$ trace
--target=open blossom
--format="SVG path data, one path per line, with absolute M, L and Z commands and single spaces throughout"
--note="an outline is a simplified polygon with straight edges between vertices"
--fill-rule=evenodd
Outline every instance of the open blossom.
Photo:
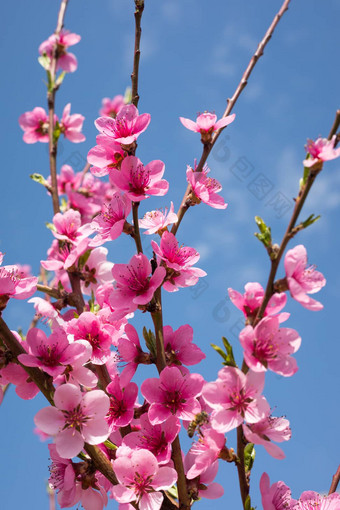
M 300 499 L 296 500 L 292 499 L 290 505 L 290 510 L 340 510 L 340 494 L 336 492 L 330 494 L 326 496 L 320 494 L 313 491 L 306 491 L 301 494 Z
M 129 264 L 115 264 L 112 270 L 113 276 L 116 282 L 116 287 L 112 292 L 109 299 L 110 305 L 115 309 L 124 310 L 124 315 L 137 309 L 139 305 L 144 305 L 150 302 L 156 289 L 161 285 L 164 279 L 166 272 L 165 267 L 157 267 L 152 276 L 150 278 L 151 266 L 149 259 L 141 253 L 131 258 Z
M 108 393 L 110 400 L 110 407 L 106 419 L 110 428 L 110 433 L 120 428 L 128 425 L 133 420 L 134 414 L 134 406 L 136 402 L 138 394 L 138 386 L 134 383 L 130 382 L 124 388 L 122 385 L 119 376 L 115 376 L 110 384 L 107 386 L 106 391 Z
M 126 363 L 126 364 L 121 375 L 121 381 L 123 385 L 127 384 L 132 378 L 135 373 L 139 363 L 143 361 L 148 354 L 143 352 L 140 343 L 137 331 L 131 324 L 126 324 L 125 329 L 125 334 L 118 341 L 118 351 L 120 355 L 121 360 Z
M 263 510 L 287 510 L 290 508 L 291 498 L 291 490 L 284 482 L 280 481 L 275 483 L 270 486 L 270 481 L 269 477 L 267 473 L 263 473 L 261 477 L 260 484 L 260 489 L 261 493 Z
M 56 45 L 57 51 L 57 69 L 61 69 L 66 72 L 74 72 L 77 68 L 77 60 L 74 54 L 67 52 L 68 47 L 76 44 L 80 41 L 81 37 L 79 34 L 71 33 L 67 30 L 63 29 L 58 35 L 52 34 L 46 41 L 42 42 L 39 48 L 39 52 L 41 55 L 45 53 L 51 59 L 53 55 L 53 51 Z
M 48 115 L 45 110 L 41 107 L 35 107 L 32 111 L 23 113 L 19 118 L 19 125 L 24 132 L 23 139 L 26 143 L 32 144 L 30 143 L 42 142 L 47 143 L 49 140 L 48 131 L 49 119 Z
M 225 127 L 234 121 L 235 117 L 235 114 L 230 115 L 222 118 L 217 121 L 217 117 L 215 114 L 208 112 L 204 112 L 197 117 L 196 122 L 186 118 L 180 117 L 180 121 L 186 128 L 195 132 L 201 132 L 201 138 L 203 142 L 209 142 L 211 138 L 213 132 Z
M 46 433 L 55 437 L 56 450 L 60 456 L 66 459 L 76 456 L 83 448 L 85 442 L 93 445 L 98 444 L 106 440 L 109 434 L 109 429 L 105 417 L 109 409 L 110 403 L 109 398 L 102 390 L 92 390 L 86 393 L 82 393 L 79 387 L 68 383 L 60 385 L 56 390 L 54 396 L 55 407 L 50 406 L 42 409 L 37 413 L 34 419 L 36 426 Z
M 138 109 L 134 105 L 130 104 L 122 107 L 119 111 L 115 119 L 107 117 L 100 117 L 95 122 L 97 129 L 103 134 L 124 145 L 129 145 L 136 141 L 139 135 L 146 130 L 150 122 L 151 118 L 150 114 L 147 113 L 139 115 Z
M 112 172 L 110 176 L 112 183 L 120 190 L 126 193 L 129 198 L 134 201 L 140 201 L 146 199 L 151 195 L 156 196 L 162 196 L 166 194 L 170 185 L 166 180 L 162 179 L 163 173 L 164 175 L 165 166 L 163 162 L 159 160 L 152 161 L 145 166 L 143 164 L 136 156 L 127 156 L 122 162 L 120 171 Z
M 220 182 L 208 176 L 210 170 L 206 165 L 201 172 L 197 172 L 193 170 L 189 165 L 186 172 L 187 180 L 191 187 L 192 191 L 196 198 L 199 203 L 201 201 L 212 207 L 218 209 L 225 209 L 227 205 L 222 197 L 218 194 L 222 189 Z
M 203 377 L 198 374 L 183 373 L 176 367 L 165 367 L 161 373 L 159 378 L 150 378 L 142 382 L 141 391 L 146 400 L 151 404 L 148 413 L 149 420 L 153 425 L 162 423 L 173 415 L 185 420 L 193 420 L 196 414 L 200 412 L 201 407 L 196 397 L 200 396 L 204 381 Z
M 94 292 L 99 285 L 113 282 L 112 269 L 114 265 L 113 263 L 107 260 L 108 250 L 103 247 L 97 247 L 91 251 L 90 255 L 86 262 L 82 268 L 82 277 L 85 281 L 81 281 L 82 292 L 87 295 L 91 295 L 92 290 Z
M 113 462 L 113 468 L 117 477 L 119 484 L 112 487 L 111 491 L 114 499 L 120 503 L 125 503 L 136 502 L 140 510 L 159 510 L 162 504 L 163 498 L 163 494 L 159 491 L 170 489 L 177 479 L 177 472 L 172 467 L 159 467 L 156 457 L 148 450 L 138 450 L 130 451 L 129 455 L 126 454 L 127 447 L 119 447 L 116 453 L 117 457 Z
M 187 469 L 186 475 L 188 479 L 193 479 L 205 472 L 219 457 L 221 450 L 224 448 L 226 440 L 224 434 L 219 433 L 208 427 L 204 427 L 203 435 L 200 435 L 198 441 L 194 442 L 189 451 L 190 457 L 190 468 Z
M 97 177 L 101 177 L 113 172 L 113 169 L 117 168 L 119 169 L 122 161 L 126 155 L 126 152 L 121 148 L 121 144 L 104 135 L 98 135 L 96 139 L 97 145 L 90 149 L 87 158 L 88 162 L 92 165 L 90 169 L 92 174 Z
M 187 484 L 188 491 L 191 497 L 194 501 L 201 498 L 216 499 L 223 496 L 224 492 L 224 488 L 219 484 L 213 481 L 218 473 L 218 461 L 216 461 L 211 464 L 201 473 L 194 478 L 189 477 Z M 195 460 L 195 456 L 189 451 L 184 460 L 184 466 L 187 478 L 190 471 L 191 471 L 192 465 Z
M 131 210 L 131 201 L 125 194 L 115 193 L 110 201 L 103 204 L 101 213 L 94 218 L 91 223 L 91 227 L 97 234 L 91 242 L 90 246 L 98 246 L 108 241 L 116 239 L 122 234 L 125 221 Z
M 164 338 L 164 344 L 165 354 L 169 364 L 182 364 L 191 366 L 198 363 L 203 360 L 206 356 L 197 345 L 193 343 L 193 328 L 187 324 L 180 327 L 174 332 L 171 326 L 164 326 L 163 330 Z
M 312 294 L 317 292 L 326 284 L 326 280 L 323 275 L 323 274 L 315 270 L 315 266 L 307 266 L 307 253 L 305 248 L 303 245 L 299 245 L 294 248 L 287 251 L 284 262 L 288 287 L 293 298 L 297 300 L 301 305 L 310 310 L 317 311 L 322 309 L 323 305 L 306 294 Z
M 69 209 L 64 213 L 57 213 L 53 218 L 53 224 L 56 230 L 52 230 L 53 235 L 59 240 L 65 240 L 71 243 L 77 244 L 85 237 L 91 232 L 90 225 L 81 225 L 81 216 L 79 212 L 73 209 Z
M 303 161 L 304 167 L 310 168 L 317 163 L 321 161 L 325 161 L 332 160 L 340 156 L 340 147 L 336 149 L 334 147 L 336 139 L 336 135 L 334 135 L 330 141 L 324 138 L 319 138 L 315 141 L 309 139 L 305 147 L 307 152 L 311 157 Z
M 275 417 L 268 415 L 263 419 L 253 424 L 243 424 L 243 432 L 247 440 L 252 443 L 262 445 L 271 456 L 278 459 L 284 459 L 285 455 L 281 448 L 271 442 L 272 441 L 280 442 L 287 441 L 291 438 L 291 431 L 288 420 L 283 417 Z
M 228 289 L 229 298 L 236 307 L 243 312 L 246 318 L 255 316 L 262 303 L 265 293 L 263 288 L 258 282 L 250 282 L 245 285 L 245 292 L 243 295 L 237 291 L 231 288 Z M 286 294 L 284 293 L 274 293 L 270 299 L 264 313 L 264 316 L 271 316 L 280 312 L 285 305 L 287 300 Z
M 257 373 L 250 371 L 245 375 L 242 371 L 237 368 L 227 366 L 218 371 L 218 378 L 216 382 L 206 384 L 203 389 L 202 396 L 213 409 L 211 420 L 211 425 L 218 433 L 225 433 L 239 426 L 244 420 L 250 423 L 255 423 L 265 417 L 270 411 L 269 405 L 266 400 L 261 394 L 264 386 L 264 382 L 265 378 L 263 373 Z
M 288 328 L 280 328 L 279 317 L 266 317 L 257 324 L 255 328 L 251 326 L 246 326 L 240 333 L 239 339 L 244 351 L 244 358 L 249 368 L 256 372 L 261 372 L 269 369 L 281 375 L 288 377 L 293 375 L 298 370 L 296 360 L 290 356 L 299 349 L 301 342 L 299 335 L 294 329 Z
M 86 139 L 84 135 L 81 131 L 83 126 L 84 116 L 77 114 L 70 114 L 71 105 L 69 102 L 64 108 L 62 117 L 60 123 L 60 129 L 61 131 L 67 139 L 74 143 L 82 142 Z
M 107 97 L 103 98 L 102 101 L 102 106 L 99 112 L 100 115 L 103 116 L 115 118 L 117 115 L 120 109 L 125 105 L 124 96 L 122 95 L 116 95 L 111 99 Z
M 57 452 L 55 444 L 49 444 L 48 446 L 52 463 L 49 468 L 50 472 L 49 485 L 53 490 L 57 491 L 57 499 L 61 508 L 72 506 L 76 503 L 76 475 L 71 460 L 62 458 Z
M 148 235 L 156 233 L 162 234 L 163 231 L 165 231 L 167 226 L 171 224 L 176 223 L 178 220 L 177 214 L 174 213 L 174 206 L 172 201 L 170 207 L 169 213 L 166 207 L 164 212 L 161 210 L 157 210 L 151 211 L 146 213 L 143 218 L 139 220 L 139 227 L 141 228 L 148 229 L 143 233 Z
M 14 265 L 9 265 L 5 266 L 0 266 L 0 313 L 5 307 L 10 298 L 21 299 L 26 299 L 30 297 L 35 293 L 37 288 L 38 278 L 30 276 L 25 277 L 24 273 L 20 270 L 20 266 Z M 0 265 L 3 259 L 3 254 L 1 254 L 1 258 Z

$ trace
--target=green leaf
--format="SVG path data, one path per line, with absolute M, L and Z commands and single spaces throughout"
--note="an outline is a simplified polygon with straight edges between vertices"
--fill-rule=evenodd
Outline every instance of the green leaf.
M 172 498 L 177 499 L 178 499 L 178 493 L 177 486 L 173 485 L 175 486 L 173 486 L 169 489 L 166 490 L 166 494 L 167 492 Z
M 319 215 L 315 217 L 314 214 L 312 214 L 303 222 L 302 223 L 303 228 L 306 228 L 314 223 L 318 220 L 319 220 L 321 216 Z
M 150 330 L 148 331 L 144 326 L 143 331 L 143 336 L 145 340 L 146 345 L 152 356 L 155 358 L 157 357 L 156 340 L 154 333 Z
M 244 451 L 244 457 L 245 469 L 246 473 L 250 472 L 253 466 L 253 465 L 255 458 L 255 451 L 254 444 L 252 443 L 248 443 L 245 448 Z
M 212 348 L 225 360 L 223 361 L 227 361 L 227 358 L 228 360 L 226 353 L 222 350 L 223 349 L 215 344 L 211 343 Z
M 131 87 L 127 87 L 124 94 L 124 100 L 125 104 L 127 104 L 131 103 L 132 99 L 132 91 Z
M 58 77 L 56 81 L 56 86 L 58 89 L 62 83 L 66 75 L 66 72 L 64 71 L 62 71 Z
M 48 185 L 47 181 L 46 180 L 42 175 L 37 173 L 34 173 L 30 175 L 30 178 L 35 182 L 37 182 L 43 185 L 44 186 Z
M 232 347 L 228 340 L 224 337 L 222 337 L 222 340 L 227 353 L 226 365 L 232 366 L 236 367 L 237 365 L 234 358 L 233 351 Z
M 45 224 L 47 228 L 51 230 L 52 231 L 56 232 L 56 228 L 53 223 L 46 222 Z
M 272 244 L 271 228 L 267 226 L 263 220 L 259 216 L 255 216 L 255 221 L 260 231 L 260 233 L 255 233 L 254 235 L 263 243 L 266 248 L 270 247 Z
M 47 71 L 49 70 L 50 66 L 50 62 L 51 62 L 49 57 L 48 57 L 46 53 L 44 53 L 44 54 L 38 57 L 38 61 L 41 66 Z

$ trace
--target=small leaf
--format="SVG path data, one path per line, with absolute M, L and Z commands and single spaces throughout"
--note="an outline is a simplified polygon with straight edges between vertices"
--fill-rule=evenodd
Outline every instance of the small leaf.
M 303 222 L 302 223 L 303 228 L 306 228 L 314 223 L 318 220 L 319 220 L 321 216 L 319 215 L 315 217 L 314 214 L 312 214 Z
M 271 228 L 267 226 L 263 220 L 259 216 L 255 216 L 255 221 L 260 231 L 260 233 L 255 233 L 254 235 L 263 243 L 266 248 L 270 247 L 272 245 Z
M 51 230 L 52 231 L 56 232 L 56 228 L 53 223 L 46 222 L 45 224 L 47 228 Z
M 56 84 L 57 89 L 62 83 L 66 75 L 66 72 L 64 71 L 62 71 L 57 79 Z
M 146 345 L 152 356 L 155 358 L 157 357 L 156 340 L 154 333 L 150 330 L 148 331 L 144 326 L 143 331 L 143 336 L 145 340 Z
M 237 365 L 234 358 L 233 351 L 232 347 L 228 340 L 224 337 L 222 337 L 222 340 L 227 353 L 227 358 L 226 363 L 227 365 L 236 367 Z
M 246 473 L 250 472 L 253 466 L 253 465 L 255 458 L 255 451 L 254 444 L 252 443 L 248 443 L 245 448 L 244 451 L 244 457 L 245 469 Z
M 124 94 L 124 100 L 125 104 L 127 104 L 131 103 L 132 99 L 132 91 L 131 87 L 127 87 Z
M 44 54 L 38 57 L 38 61 L 41 66 L 47 71 L 49 70 L 50 66 L 50 62 L 51 62 L 49 57 L 48 57 L 46 53 L 44 53 Z
M 44 186 L 48 185 L 47 181 L 46 180 L 42 175 L 37 173 L 34 173 L 30 175 L 30 178 L 35 182 L 37 182 L 43 185 Z
M 225 360 L 223 361 L 227 361 L 228 357 L 227 356 L 224 352 L 221 347 L 220 347 L 215 344 L 212 343 L 210 344 L 213 349 Z

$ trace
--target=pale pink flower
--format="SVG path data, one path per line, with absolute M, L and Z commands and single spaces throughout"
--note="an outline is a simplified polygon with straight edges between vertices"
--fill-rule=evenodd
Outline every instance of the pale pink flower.
M 111 99 L 107 97 L 103 98 L 102 101 L 102 106 L 99 112 L 100 115 L 102 116 L 115 118 L 117 115 L 120 109 L 125 105 L 124 96 L 122 95 L 116 95 Z
M 117 310 L 123 310 L 125 315 L 136 310 L 139 305 L 144 305 L 150 302 L 156 289 L 161 285 L 164 279 L 166 272 L 165 267 L 157 267 L 152 276 L 150 278 L 151 266 L 149 259 L 143 253 L 133 256 L 128 264 L 115 264 L 112 270 L 113 276 L 116 282 L 116 287 L 112 292 L 109 299 L 110 305 Z
M 169 212 L 166 207 L 164 212 L 161 210 L 156 210 L 146 213 L 143 218 L 139 220 L 139 228 L 149 229 L 143 233 L 149 235 L 157 232 L 161 235 L 168 225 L 178 222 L 177 214 L 174 213 L 174 206 L 172 201 Z
M 308 154 L 309 153 L 311 157 L 303 161 L 304 167 L 310 168 L 318 162 L 332 160 L 340 156 L 340 148 L 336 148 L 334 147 L 336 140 L 336 135 L 334 135 L 330 141 L 324 138 L 319 138 L 315 141 L 311 140 L 308 140 L 305 148 Z
M 340 494 L 335 492 L 326 496 L 317 493 L 313 491 L 305 491 L 300 496 L 299 500 L 292 499 L 290 505 L 290 510 L 340 510 Z
M 49 467 L 50 472 L 49 485 L 53 490 L 57 491 L 57 498 L 59 505 L 63 508 L 72 506 L 77 502 L 76 487 L 76 475 L 71 460 L 62 458 L 57 452 L 55 444 L 49 444 L 48 446 L 52 463 Z
M 214 208 L 219 209 L 225 209 L 227 205 L 222 197 L 218 194 L 222 189 L 220 182 L 206 175 L 211 171 L 206 165 L 201 172 L 197 172 L 193 170 L 189 165 L 186 172 L 187 180 L 191 187 L 192 191 L 197 198 L 197 202 L 201 201 Z
M 208 466 L 206 470 L 195 477 L 188 480 L 187 485 L 188 491 L 194 501 L 201 498 L 216 499 L 223 496 L 224 492 L 224 488 L 219 484 L 213 481 L 217 474 L 218 470 L 218 460 Z M 195 456 L 189 451 L 184 460 L 184 466 L 186 474 L 190 472 L 192 467 L 192 464 L 195 460 Z
M 197 398 L 201 393 L 204 382 L 203 376 L 197 374 L 183 373 L 176 367 L 165 367 L 158 378 L 150 378 L 144 381 L 141 386 L 141 391 L 146 400 L 151 404 L 148 413 L 149 420 L 153 425 L 162 423 L 172 416 L 185 420 L 193 420 L 196 414 L 200 412 L 201 408 Z
M 284 482 L 280 481 L 275 483 L 270 486 L 270 481 L 269 477 L 267 473 L 263 473 L 261 477 L 260 484 L 260 488 L 262 499 L 263 510 L 286 510 L 290 508 L 291 498 L 291 490 Z
M 82 268 L 82 276 L 84 279 L 81 283 L 82 292 L 87 295 L 91 295 L 91 291 L 95 292 L 96 288 L 100 285 L 113 282 L 112 269 L 114 265 L 113 263 L 107 260 L 108 250 L 103 247 L 97 247 L 91 251 L 90 255 L 86 262 Z
M 109 435 L 109 429 L 105 417 L 109 409 L 110 403 L 109 398 L 102 390 L 92 390 L 86 393 L 82 393 L 79 387 L 68 383 L 60 386 L 55 390 L 54 399 L 55 407 L 50 406 L 42 409 L 37 413 L 34 419 L 35 423 L 42 431 L 55 437 L 55 442 L 57 451 L 60 456 L 66 459 L 76 456 L 83 448 L 85 442 L 93 445 L 98 444 L 106 440 Z
M 65 240 L 70 242 L 74 244 L 78 244 L 82 239 L 91 233 L 90 225 L 81 225 L 81 216 L 79 212 L 73 209 L 69 209 L 64 213 L 58 213 L 54 215 L 53 220 L 53 224 L 56 230 L 52 230 L 53 235 L 59 240 Z
M 35 107 L 32 111 L 23 113 L 19 118 L 19 124 L 21 128 L 24 132 L 23 139 L 25 142 L 30 144 L 32 143 L 41 142 L 48 143 L 49 139 L 48 132 L 49 118 L 46 112 L 43 108 L 39 107 Z
M 122 162 L 120 171 L 117 170 L 111 173 L 110 177 L 113 184 L 120 190 L 126 193 L 129 198 L 134 201 L 140 201 L 146 199 L 151 195 L 156 196 L 162 196 L 166 194 L 170 185 L 166 180 L 162 179 L 165 170 L 165 166 L 163 162 L 159 160 L 152 161 L 145 166 L 143 164 L 136 156 L 127 156 Z
M 45 41 L 40 44 L 39 48 L 39 52 L 41 55 L 45 53 L 49 58 L 52 58 L 54 48 L 57 47 L 57 69 L 61 69 L 66 72 L 74 72 L 77 68 L 77 60 L 74 54 L 67 52 L 68 47 L 76 44 L 81 40 L 81 36 L 74 33 L 70 33 L 68 30 L 62 29 L 59 35 L 53 34 Z
M 240 342 L 244 350 L 244 358 L 249 368 L 256 372 L 262 372 L 268 369 L 281 375 L 288 377 L 294 375 L 298 369 L 296 360 L 290 356 L 299 349 L 301 342 L 299 335 L 294 329 L 288 328 L 280 328 L 279 317 L 265 317 L 255 327 L 247 326 L 241 331 L 239 336 Z
M 131 382 L 123 387 L 119 378 L 117 375 L 107 387 L 106 390 L 110 399 L 110 407 L 106 419 L 109 425 L 110 433 L 131 423 L 134 416 L 134 408 L 138 395 L 138 386 L 134 383 Z
M 84 135 L 81 131 L 83 126 L 84 119 L 85 119 L 83 115 L 77 114 L 70 114 L 71 104 L 72 103 L 68 103 L 64 108 L 62 117 L 60 123 L 60 129 L 61 131 L 67 139 L 74 143 L 82 142 L 86 139 Z
M 132 104 L 129 104 L 122 107 L 119 111 L 115 119 L 107 117 L 100 117 L 95 122 L 97 129 L 103 134 L 124 145 L 129 145 L 136 141 L 139 135 L 146 130 L 150 122 L 151 118 L 150 114 L 143 114 L 139 115 L 138 109 Z
M 243 432 L 248 442 L 262 445 L 271 456 L 278 459 L 284 459 L 285 455 L 281 448 L 271 442 L 272 441 L 281 442 L 290 440 L 291 436 L 291 431 L 289 421 L 282 417 L 275 417 L 268 415 L 264 419 L 252 424 L 243 424 Z
M 181 428 L 179 420 L 174 416 L 172 416 L 162 423 L 158 425 L 152 425 L 149 420 L 146 412 L 140 418 L 140 423 L 141 427 L 139 431 L 128 433 L 123 439 L 123 444 L 134 450 L 139 449 L 146 449 L 152 452 L 155 456 L 159 464 L 167 464 L 171 458 L 171 444 L 178 434 Z
M 236 307 L 243 312 L 246 318 L 251 317 L 255 317 L 262 303 L 265 293 L 263 288 L 258 282 L 250 282 L 245 285 L 245 292 L 243 295 L 237 291 L 231 288 L 228 289 L 229 298 Z M 274 293 L 270 299 L 264 313 L 264 316 L 271 316 L 280 312 L 286 304 L 287 298 L 286 294 L 284 293 Z
M 198 282 L 199 278 L 207 275 L 207 273 L 199 268 L 193 267 L 189 267 L 180 271 L 168 271 L 166 279 L 163 285 L 163 289 L 169 292 L 174 292 L 179 290 L 179 288 L 183 288 L 193 286 Z
M 38 394 L 40 390 L 36 385 L 30 378 L 28 374 L 23 367 L 18 364 L 14 363 L 10 363 L 1 370 L 1 376 L 2 384 L 6 384 L 10 383 L 15 385 L 15 391 L 17 395 L 21 398 L 25 400 L 29 400 L 33 398 Z M 19 335 L 15 332 L 13 332 L 18 339 Z
M 25 277 L 24 273 L 20 270 L 20 266 L 14 265 L 0 266 L 0 312 L 5 308 L 7 303 L 10 298 L 21 299 L 26 299 L 32 296 L 36 291 L 38 281 L 38 277 Z
M 94 218 L 91 223 L 91 227 L 97 234 L 91 242 L 89 246 L 98 246 L 108 241 L 117 239 L 122 233 L 126 219 L 131 210 L 131 201 L 125 194 L 115 193 L 114 194 L 110 202 L 104 202 L 101 213 Z
M 60 375 L 65 371 L 67 365 L 77 364 L 77 360 L 80 359 L 85 363 L 88 359 L 84 358 L 86 347 L 79 343 L 69 343 L 67 336 L 64 330 L 60 328 L 56 329 L 48 338 L 45 332 L 37 328 L 32 328 L 27 332 L 26 342 L 29 348 L 28 354 L 19 354 L 18 359 L 23 365 L 31 367 L 39 367 L 45 372 L 53 377 Z
M 203 389 L 202 395 L 209 405 L 214 409 L 211 416 L 211 425 L 218 433 L 225 433 L 239 426 L 244 420 L 250 423 L 255 423 L 269 414 L 270 408 L 265 398 L 261 395 L 264 385 L 265 378 L 264 373 L 257 373 L 250 371 L 246 374 L 237 368 L 226 366 L 218 372 L 218 378 L 216 382 L 206 384 Z
M 122 161 L 126 155 L 126 152 L 121 148 L 121 144 L 104 135 L 98 135 L 96 139 L 97 145 L 90 149 L 88 153 L 87 160 L 91 165 L 91 173 L 97 177 L 101 177 L 113 172 L 113 169 L 120 168 Z
M 169 364 L 175 364 L 194 365 L 206 358 L 206 356 L 197 345 L 193 343 L 193 330 L 191 326 L 187 324 L 180 327 L 174 332 L 171 326 L 164 326 L 163 330 L 164 338 L 164 344 L 165 354 Z
M 215 114 L 208 112 L 204 112 L 197 117 L 196 122 L 186 118 L 180 117 L 180 121 L 186 128 L 195 132 L 201 132 L 201 137 L 203 142 L 209 142 L 211 138 L 213 132 L 223 128 L 233 122 L 235 118 L 235 114 L 230 115 L 222 118 L 217 121 L 217 117 Z
M 225 445 L 226 440 L 225 436 L 208 427 L 204 427 L 203 435 L 200 435 L 198 441 L 194 442 L 189 451 L 190 457 L 190 468 L 187 469 L 186 475 L 188 479 L 193 479 L 205 472 L 219 457 L 220 454 Z
M 136 502 L 140 510 L 159 510 L 162 504 L 163 498 L 163 494 L 159 491 L 170 489 L 177 479 L 177 474 L 174 468 L 168 467 L 159 467 L 156 457 L 149 450 L 142 450 L 132 451 L 130 456 L 126 456 L 126 447 L 121 447 L 117 451 L 117 458 L 113 462 L 113 467 L 119 483 L 111 489 L 114 499 L 120 503 Z M 121 455 L 120 452 L 121 448 L 123 450 Z
M 306 308 L 313 311 L 317 311 L 322 309 L 323 305 L 319 302 L 311 298 L 306 294 L 312 294 L 317 292 L 326 284 L 326 280 L 323 275 L 323 274 L 315 270 L 315 266 L 307 266 L 307 254 L 306 249 L 303 245 L 299 245 L 294 248 L 287 251 L 284 262 L 287 281 L 291 295 L 295 299 Z

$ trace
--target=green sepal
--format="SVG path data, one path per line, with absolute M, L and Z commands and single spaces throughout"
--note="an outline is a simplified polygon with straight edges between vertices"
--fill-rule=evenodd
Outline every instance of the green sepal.
M 271 228 L 267 226 L 263 220 L 259 216 L 255 216 L 255 221 L 260 231 L 260 233 L 256 232 L 254 235 L 263 243 L 266 248 L 270 247 L 272 244 Z
M 64 71 L 62 71 L 59 75 L 56 81 L 56 87 L 59 88 L 63 81 L 66 75 L 66 72 Z
M 178 493 L 177 486 L 173 485 L 175 486 L 172 486 L 169 490 L 168 488 L 165 492 L 169 494 L 172 497 L 176 499 L 178 499 Z
M 245 472 L 247 473 L 251 471 L 255 458 L 255 451 L 254 444 L 252 443 L 248 443 L 245 447 L 244 452 L 244 456 Z
M 38 59 L 39 64 L 47 71 L 49 70 L 50 66 L 50 62 L 51 62 L 49 57 L 48 57 L 46 53 L 43 53 L 45 54 L 39 56 Z
M 56 232 L 56 228 L 53 223 L 47 222 L 45 224 L 48 229 L 54 232 Z
M 132 91 L 131 87 L 127 87 L 125 90 L 124 97 L 124 103 L 127 104 L 131 103 L 132 99 Z
M 108 449 L 113 450 L 117 450 L 118 447 L 113 443 L 110 440 L 106 439 L 108 440 L 104 441 L 104 444 Z
M 156 339 L 154 333 L 150 330 L 148 331 L 145 326 L 144 328 L 143 326 L 143 335 L 145 342 L 146 345 L 152 356 L 152 357 L 156 358 L 157 356 Z

